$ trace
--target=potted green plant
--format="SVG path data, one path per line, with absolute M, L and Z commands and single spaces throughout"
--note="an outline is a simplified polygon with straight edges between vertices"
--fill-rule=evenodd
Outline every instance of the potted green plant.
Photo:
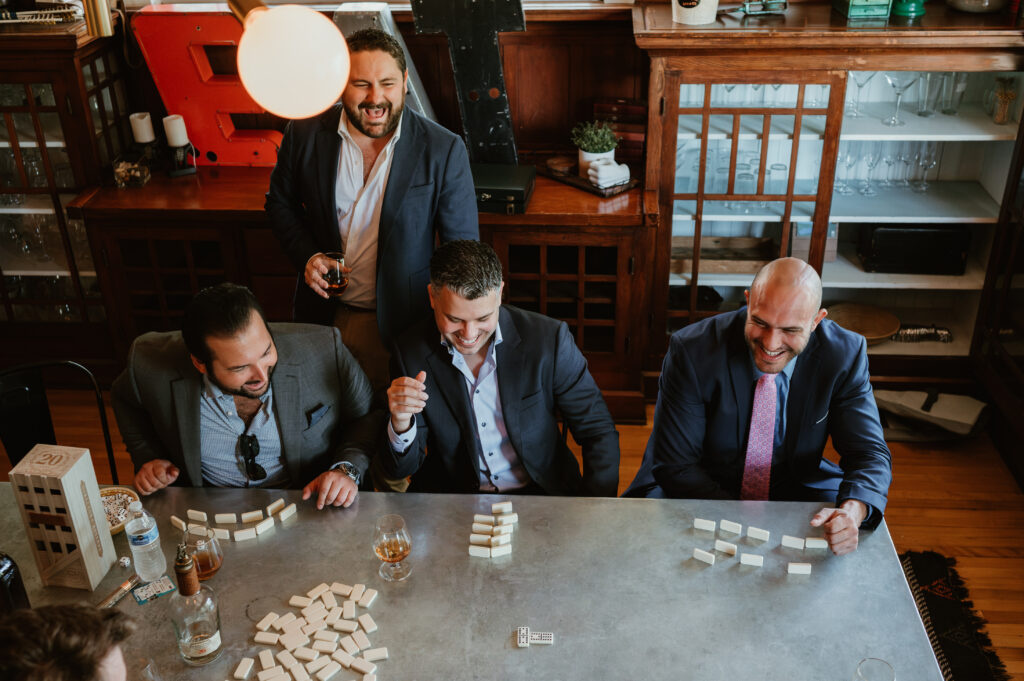
M 600 121 L 579 122 L 572 130 L 570 134 L 570 140 L 579 148 L 579 176 L 588 178 L 588 170 L 591 163 L 599 159 L 605 158 L 614 159 L 614 151 L 618 143 L 615 133 L 608 125 Z

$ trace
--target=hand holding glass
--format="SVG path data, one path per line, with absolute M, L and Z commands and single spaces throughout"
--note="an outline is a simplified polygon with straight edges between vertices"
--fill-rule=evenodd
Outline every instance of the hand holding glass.
M 329 252 L 323 254 L 330 262 L 326 263 L 328 270 L 323 276 L 327 284 L 325 290 L 330 297 L 335 298 L 340 298 L 346 289 L 348 284 L 348 277 L 345 271 L 345 265 L 344 254 L 339 252 Z
M 411 567 L 402 562 L 408 557 L 411 551 L 411 539 L 404 520 L 400 515 L 392 514 L 379 517 L 376 523 L 373 539 L 373 549 L 378 558 L 384 561 L 379 570 L 379 575 L 387 581 L 403 581 L 411 574 Z

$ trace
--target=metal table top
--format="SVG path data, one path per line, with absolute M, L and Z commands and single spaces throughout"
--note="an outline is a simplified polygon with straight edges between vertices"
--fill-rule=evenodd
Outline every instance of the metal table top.
M 860 658 L 877 656 L 893 663 L 900 681 L 941 681 L 941 675 L 886 526 L 862 535 L 857 552 L 840 558 L 822 550 L 800 551 L 780 546 L 781 535 L 819 535 L 806 523 L 821 505 L 806 503 L 534 497 L 511 497 L 519 517 L 511 555 L 495 559 L 469 557 L 467 547 L 474 513 L 490 513 L 490 504 L 507 496 L 362 493 L 352 508 L 318 510 L 295 491 L 169 488 L 143 500 L 158 519 L 169 568 L 180 533 L 169 524 L 172 513 L 184 518 L 189 507 L 212 513 L 254 511 L 281 497 L 298 502 L 298 515 L 251 541 L 221 542 L 225 557 L 222 569 L 208 582 L 219 598 L 225 652 L 212 664 L 196 669 L 182 663 L 166 613 L 168 596 L 141 606 L 129 595 L 117 606 L 141 624 L 125 648 L 150 654 L 166 681 L 229 678 L 242 656 L 254 657 L 261 647 L 253 643 L 254 624 L 268 612 L 286 613 L 291 595 L 302 595 L 322 582 L 364 583 L 381 593 L 370 611 L 379 628 L 370 641 L 389 649 L 390 659 L 377 663 L 381 680 L 498 679 L 660 679 L 849 681 Z M 101 600 L 133 572 L 115 565 L 95 592 L 41 586 L 9 484 L 0 484 L 0 548 L 18 561 L 32 605 Z M 412 576 L 404 583 L 387 583 L 376 575 L 380 564 L 371 547 L 375 519 L 388 512 L 404 515 L 412 537 Z M 768 543 L 692 529 L 693 516 L 752 525 L 771 531 Z M 740 550 L 764 555 L 764 568 L 740 566 L 738 557 L 718 553 L 715 566 L 692 559 L 694 547 L 713 550 L 715 537 L 739 544 Z M 555 634 L 554 646 L 515 647 L 517 626 Z M 787 575 L 790 561 L 813 564 L 810 576 Z M 123 533 L 114 538 L 119 555 L 129 554 Z M 358 678 L 355 672 L 343 669 L 332 681 Z

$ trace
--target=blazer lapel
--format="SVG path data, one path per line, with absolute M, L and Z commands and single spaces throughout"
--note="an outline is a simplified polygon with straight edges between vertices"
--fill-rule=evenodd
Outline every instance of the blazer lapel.
M 301 480 L 302 470 L 302 450 L 301 443 L 302 433 L 305 428 L 299 384 L 298 368 L 290 364 L 279 364 L 271 379 L 273 390 L 273 408 L 276 417 L 283 454 L 293 486 L 305 482 Z
M 812 333 L 807 345 L 795 361 L 797 361 L 792 377 L 790 378 L 786 409 L 786 433 L 784 439 L 784 450 L 788 453 L 796 451 L 797 440 L 803 430 L 803 425 L 813 386 L 818 383 L 810 378 L 817 375 L 820 359 L 817 353 L 818 347 L 818 338 L 816 333 Z
M 438 336 L 433 336 L 433 346 L 434 350 L 428 353 L 427 358 L 430 373 L 458 426 L 466 441 L 473 444 L 473 451 L 468 453 L 474 473 L 474 480 L 479 480 L 479 456 L 475 426 L 471 416 L 472 410 L 464 378 L 461 373 L 452 366 L 447 350 L 439 344 Z
M 202 487 L 204 483 L 201 470 L 200 403 L 201 381 L 196 379 L 201 375 L 193 371 L 195 376 L 181 377 L 171 382 L 171 388 L 174 408 L 178 425 L 180 443 L 186 471 L 193 487 Z
M 340 120 L 341 108 L 337 107 L 337 116 L 331 116 L 324 120 L 323 125 L 316 135 L 316 159 L 318 174 L 319 190 L 323 199 L 320 207 L 324 212 L 322 224 L 336 227 L 332 229 L 328 229 L 328 237 L 333 245 L 334 250 L 340 251 L 342 247 L 340 234 L 337 228 L 338 223 L 336 197 L 336 187 L 341 140 L 337 130 Z
M 737 431 L 736 436 L 737 450 L 742 451 L 746 442 L 749 426 L 749 418 L 742 418 L 751 414 L 752 406 L 754 377 L 748 348 L 743 333 L 743 326 L 741 322 L 735 333 L 731 334 L 730 342 L 733 346 L 729 353 L 729 371 L 734 400 L 737 407 L 737 413 L 741 418 L 737 418 Z
M 401 135 L 395 146 L 387 183 L 382 201 L 378 232 L 378 263 L 381 255 L 387 248 L 387 243 L 395 218 L 409 187 L 417 157 L 421 150 L 415 149 L 416 136 L 414 131 L 415 113 L 406 108 L 402 115 L 401 128 Z
M 519 350 L 521 338 L 510 316 L 502 306 L 499 312 L 499 322 L 502 333 L 502 343 L 497 346 L 497 374 L 503 417 L 508 435 L 512 445 L 520 459 L 525 464 L 523 453 L 519 407 L 522 401 L 522 379 L 525 375 L 521 352 Z

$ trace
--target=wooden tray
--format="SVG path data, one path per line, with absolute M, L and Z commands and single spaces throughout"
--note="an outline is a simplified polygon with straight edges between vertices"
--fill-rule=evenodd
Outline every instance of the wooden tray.
M 900 320 L 893 314 L 881 308 L 865 304 L 844 302 L 827 306 L 828 318 L 846 329 L 857 333 L 865 337 L 868 345 L 874 345 L 885 341 L 900 330 Z
M 538 174 L 542 175 L 590 193 L 606 198 L 612 197 L 630 190 L 639 185 L 639 180 L 634 178 L 630 179 L 628 183 L 602 189 L 595 186 L 588 181 L 575 174 L 559 174 L 554 172 L 544 164 L 537 164 L 537 170 Z

